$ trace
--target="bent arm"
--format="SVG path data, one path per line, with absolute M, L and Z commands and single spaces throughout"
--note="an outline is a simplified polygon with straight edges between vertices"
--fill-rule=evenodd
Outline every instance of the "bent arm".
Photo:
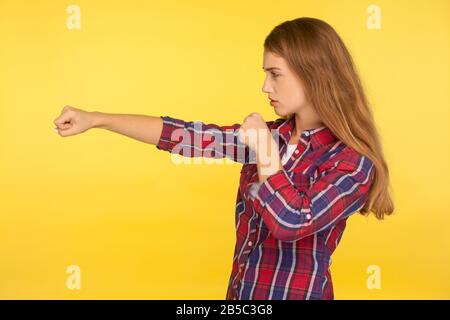
M 259 188 L 255 201 L 255 211 L 260 214 L 274 237 L 282 241 L 293 242 L 326 229 L 336 224 L 341 220 L 360 210 L 368 198 L 368 193 L 374 177 L 374 163 L 364 155 L 347 153 L 346 157 L 335 162 L 335 166 L 324 173 L 307 189 L 298 192 L 285 169 L 281 169 L 266 179 Z

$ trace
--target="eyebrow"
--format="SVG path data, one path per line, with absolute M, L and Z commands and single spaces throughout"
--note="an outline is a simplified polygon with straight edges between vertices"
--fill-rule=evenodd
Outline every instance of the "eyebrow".
M 268 71 L 272 70 L 277 69 L 281 71 L 281 69 L 276 67 L 270 67 L 266 69 L 263 67 L 262 68 L 262 69 Z

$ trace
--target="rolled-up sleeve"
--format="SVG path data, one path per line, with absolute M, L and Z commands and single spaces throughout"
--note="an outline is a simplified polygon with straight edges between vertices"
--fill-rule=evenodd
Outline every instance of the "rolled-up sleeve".
M 256 154 L 238 139 L 238 131 L 241 125 L 238 123 L 232 125 L 222 126 L 210 123 L 205 123 L 201 121 L 187 121 L 167 116 L 160 116 L 163 122 L 162 134 L 155 148 L 188 157 L 228 158 L 236 162 L 244 164 L 249 163 L 251 159 L 256 159 Z M 270 125 L 274 121 L 270 121 L 266 124 Z
M 360 210 L 366 202 L 374 173 L 374 167 L 373 162 L 363 155 L 352 153 L 342 160 L 338 160 L 332 168 L 325 170 L 311 186 L 304 191 L 298 191 L 295 187 L 288 174 L 283 168 L 279 170 L 270 176 L 259 186 L 255 200 L 256 212 L 260 214 L 268 228 L 275 238 L 284 241 L 295 241 L 328 228 L 332 226 L 342 219 Z

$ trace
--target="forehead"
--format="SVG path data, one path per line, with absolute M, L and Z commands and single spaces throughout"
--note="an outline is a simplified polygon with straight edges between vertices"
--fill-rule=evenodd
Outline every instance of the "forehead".
M 263 69 L 266 70 L 272 68 L 277 68 L 282 71 L 287 69 L 287 65 L 284 58 L 273 53 L 268 51 L 264 51 L 263 60 Z

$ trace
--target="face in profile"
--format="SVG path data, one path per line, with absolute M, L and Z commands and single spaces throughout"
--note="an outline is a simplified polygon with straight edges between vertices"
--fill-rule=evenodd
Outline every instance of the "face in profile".
M 304 89 L 300 79 L 290 70 L 284 58 L 274 54 L 268 51 L 264 51 L 263 62 L 263 69 L 266 75 L 262 89 L 263 92 L 268 94 L 268 98 L 275 100 L 273 107 L 276 114 L 281 117 L 287 116 L 298 112 L 303 108 L 307 108 Z

